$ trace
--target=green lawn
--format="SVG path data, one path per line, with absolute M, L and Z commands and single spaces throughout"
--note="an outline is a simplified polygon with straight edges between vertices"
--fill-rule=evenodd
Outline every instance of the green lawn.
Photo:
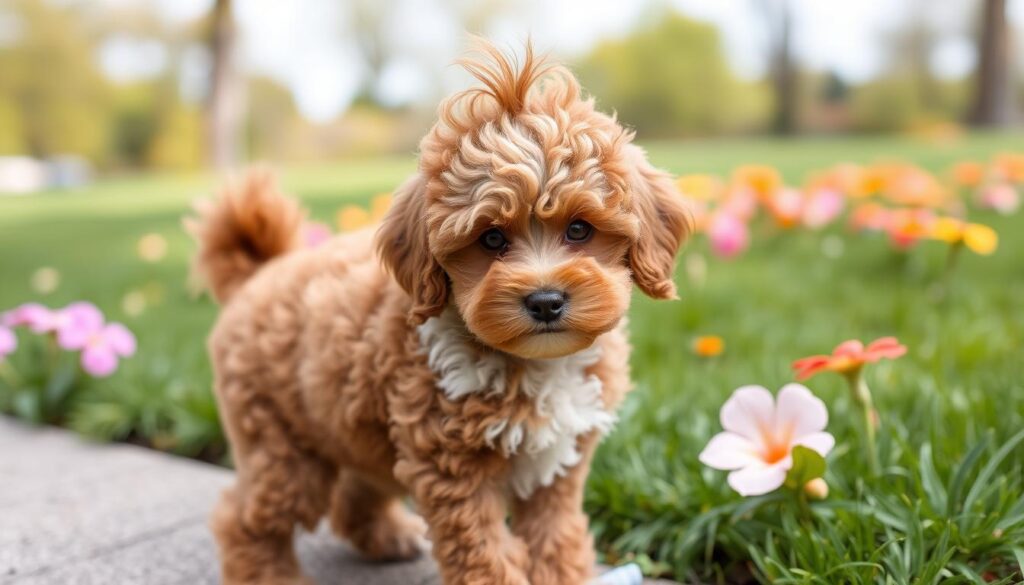
M 601 447 L 590 482 L 587 503 L 602 552 L 610 562 L 634 556 L 650 571 L 711 582 L 733 583 L 752 576 L 766 583 L 851 583 L 1022 582 L 1017 563 L 1024 562 L 1024 448 L 1007 443 L 1024 425 L 1024 218 L 973 213 L 972 219 L 996 227 L 1002 240 L 996 254 L 986 257 L 964 254 L 945 295 L 937 284 L 945 261 L 945 246 L 928 241 L 904 254 L 894 252 L 883 238 L 849 233 L 840 225 L 821 232 L 777 232 L 765 223 L 755 226 L 751 251 L 734 262 L 715 260 L 701 237 L 684 248 L 677 277 L 683 300 L 669 304 L 636 297 L 631 313 L 636 391 L 629 398 L 617 429 Z M 91 383 L 67 401 L 66 423 L 92 435 L 140 440 L 173 450 L 215 458 L 224 451 L 211 397 L 203 340 L 217 310 L 209 300 L 189 294 L 185 279 L 191 246 L 178 224 L 191 198 L 210 193 L 217 181 L 212 176 L 149 177 L 109 180 L 79 192 L 0 200 L 0 308 L 35 299 L 54 306 L 87 298 L 137 332 L 141 351 L 105 383 Z M 754 382 L 775 391 L 793 378 L 788 364 L 795 358 L 828 351 L 847 338 L 871 339 L 895 334 L 910 348 L 906 357 L 874 366 L 867 373 L 880 414 L 881 476 L 872 478 L 858 439 L 856 414 L 839 376 L 816 376 L 807 385 L 828 404 L 837 445 L 828 458 L 831 495 L 804 514 L 784 494 L 743 500 L 725 485 L 725 473 L 702 467 L 696 456 L 718 428 L 718 409 L 735 387 Z M 1024 145 L 1020 135 L 986 135 L 935 146 L 905 138 L 810 139 L 796 141 L 732 140 L 649 144 L 652 161 L 675 172 L 727 173 L 738 164 L 754 162 L 775 165 L 793 182 L 809 171 L 843 161 L 907 160 L 940 172 L 957 159 L 979 159 Z M 392 189 L 415 165 L 411 158 L 349 161 L 328 167 L 293 168 L 282 179 L 326 222 L 338 207 Z M 171 248 L 162 263 L 144 264 L 134 251 L 138 238 L 151 231 L 166 235 Z M 30 289 L 30 275 L 41 266 L 54 266 L 63 278 L 56 292 L 41 298 Z M 727 351 L 716 359 L 697 359 L 689 349 L 694 335 L 722 335 Z M 122 313 L 123 295 L 139 288 L 155 303 L 135 317 Z

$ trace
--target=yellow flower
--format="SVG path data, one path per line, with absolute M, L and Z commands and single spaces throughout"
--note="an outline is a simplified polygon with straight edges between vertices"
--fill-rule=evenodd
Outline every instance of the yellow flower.
M 349 205 L 342 208 L 337 212 L 336 221 L 339 231 L 345 232 L 357 230 L 370 224 L 372 220 L 369 212 L 360 206 L 353 205 Z
M 144 261 L 154 263 L 159 261 L 165 257 L 168 249 L 168 244 L 166 239 L 161 235 L 157 233 L 150 233 L 141 237 L 137 244 L 137 252 L 140 258 Z
M 31 287 L 36 293 L 45 295 L 54 292 L 58 287 L 60 283 L 60 274 L 55 268 L 44 266 L 36 270 L 31 277 Z
M 688 198 L 695 199 L 699 201 L 714 201 L 719 199 L 723 191 L 721 183 L 719 179 L 713 176 L 705 174 L 691 174 L 681 176 L 676 180 L 676 185 L 682 195 Z
M 946 242 L 952 245 L 962 244 L 977 254 L 986 255 L 992 254 L 998 248 L 998 233 L 992 228 L 982 224 L 969 223 L 955 218 L 943 217 L 935 220 L 931 227 L 931 238 Z
M 713 335 L 697 337 L 694 341 L 693 346 L 693 350 L 695 354 L 701 357 L 714 357 L 719 355 L 724 352 L 725 346 L 724 341 L 721 337 Z
M 389 193 L 383 193 L 377 195 L 371 200 L 370 215 L 373 222 L 377 222 L 382 219 L 392 204 L 392 195 Z

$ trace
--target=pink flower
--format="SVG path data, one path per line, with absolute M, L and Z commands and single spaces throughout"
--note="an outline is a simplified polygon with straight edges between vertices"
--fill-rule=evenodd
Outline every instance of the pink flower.
M 0 325 L 0 362 L 17 348 L 17 339 L 13 331 L 6 326 Z
M 84 348 L 87 341 L 92 334 L 103 327 L 104 319 L 103 315 L 96 306 L 89 302 L 80 301 L 71 304 L 53 314 L 52 324 L 50 329 L 56 333 L 58 346 L 67 350 L 78 350 Z
M 796 189 L 786 188 L 774 193 L 767 201 L 767 207 L 778 225 L 784 228 L 791 228 L 796 226 L 800 222 L 804 203 L 804 198 L 802 193 Z
M 36 333 L 43 333 L 52 330 L 52 326 L 54 315 L 53 311 L 42 305 L 37 303 L 25 303 L 3 314 L 0 318 L 0 325 L 10 327 L 26 326 Z
M 983 188 L 978 195 L 978 201 L 981 206 L 985 208 L 994 210 L 1002 215 L 1008 215 L 1012 214 L 1018 210 L 1021 204 L 1020 196 L 1015 188 L 1010 183 L 996 183 Z
M 813 229 L 817 229 L 825 226 L 832 222 L 844 209 L 844 197 L 839 191 L 832 189 L 818 189 L 809 193 L 804 203 L 802 218 L 804 225 Z
M 719 207 L 721 211 L 729 214 L 743 221 L 748 221 L 752 219 L 756 211 L 758 203 L 757 197 L 755 193 L 749 189 L 745 188 L 738 188 L 729 192 L 724 200 Z
M 749 246 L 749 231 L 746 223 L 736 216 L 730 213 L 716 213 L 709 221 L 707 232 L 712 250 L 716 255 L 726 258 L 731 258 L 743 252 Z
M 768 390 L 760 386 L 745 386 L 736 390 L 720 410 L 720 420 L 724 431 L 714 436 L 699 455 L 700 461 L 712 468 L 731 471 L 728 477 L 728 484 L 743 497 L 766 494 L 782 486 L 792 465 L 792 450 L 800 444 L 824 456 L 833 448 L 835 441 L 832 435 L 824 431 L 829 420 L 826 405 L 801 384 L 788 384 L 781 389 L 776 400 Z
M 111 374 L 117 369 L 119 358 L 132 356 L 136 350 L 136 340 L 134 336 L 126 327 L 119 323 L 110 323 L 90 333 L 85 340 L 81 355 L 81 365 L 85 371 L 95 377 L 105 377 Z
M 318 222 L 308 222 L 303 225 L 302 231 L 306 247 L 313 248 L 317 247 L 330 239 L 332 235 L 330 228 L 325 224 Z

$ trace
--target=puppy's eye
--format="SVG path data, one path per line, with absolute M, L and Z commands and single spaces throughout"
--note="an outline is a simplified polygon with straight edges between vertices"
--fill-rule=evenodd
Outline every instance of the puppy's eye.
M 509 243 L 505 236 L 500 229 L 493 228 L 483 233 L 479 239 L 480 244 L 486 249 L 493 252 L 499 252 L 507 248 Z
M 588 223 L 581 220 L 574 220 L 567 228 L 565 236 L 569 242 L 580 243 L 587 241 L 593 233 L 593 227 Z

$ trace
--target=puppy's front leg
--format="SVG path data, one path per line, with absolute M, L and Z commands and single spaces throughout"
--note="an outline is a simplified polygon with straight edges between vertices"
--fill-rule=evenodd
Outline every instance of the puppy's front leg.
M 507 509 L 504 491 L 467 460 L 461 465 L 448 461 L 451 467 L 475 471 L 475 477 L 458 477 L 438 469 L 428 462 L 413 464 L 407 461 L 400 461 L 395 471 L 408 480 L 419 511 L 427 521 L 433 554 L 438 563 L 445 585 L 531 585 L 525 570 L 528 564 L 525 544 L 510 533 L 505 522 Z
M 582 456 L 581 461 L 563 476 L 558 478 L 549 486 L 539 488 L 526 500 L 515 499 L 512 521 L 513 532 L 528 544 L 530 563 L 529 576 L 531 585 L 583 585 L 593 577 L 595 559 L 592 538 L 588 530 L 588 519 L 583 510 L 583 490 L 593 452 L 599 439 L 597 435 L 592 434 L 580 438 L 578 447 Z

